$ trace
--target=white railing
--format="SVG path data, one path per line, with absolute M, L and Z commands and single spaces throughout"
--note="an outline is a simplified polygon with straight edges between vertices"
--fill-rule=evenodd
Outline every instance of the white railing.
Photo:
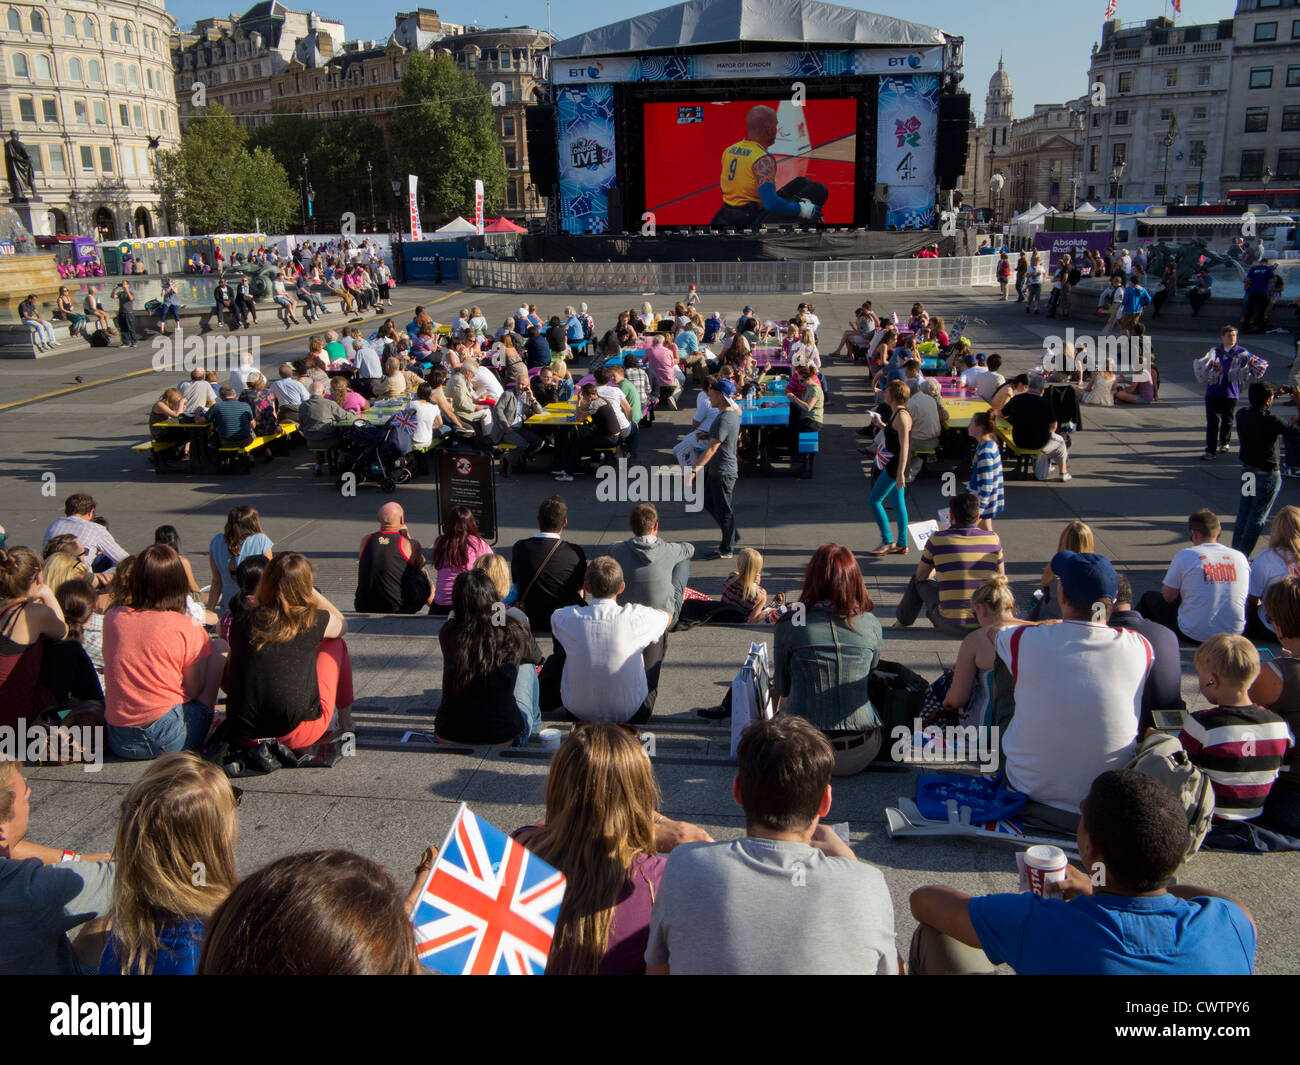
M 472 287 L 516 292 L 597 294 L 604 293 L 685 291 L 692 283 L 705 292 L 856 292 L 970 287 L 995 284 L 996 255 L 930 259 L 895 259 L 798 262 L 785 261 L 693 263 L 526 263 L 482 260 L 465 260 L 465 277 Z

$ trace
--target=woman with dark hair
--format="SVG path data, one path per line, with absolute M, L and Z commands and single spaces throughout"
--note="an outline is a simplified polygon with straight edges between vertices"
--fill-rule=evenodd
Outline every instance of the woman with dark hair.
M 429 609 L 429 614 L 446 615 L 451 611 L 453 585 L 458 575 L 472 568 L 479 558 L 492 552 L 491 546 L 479 536 L 476 521 L 468 507 L 458 506 L 451 511 L 445 526 L 445 532 L 434 541 L 430 558 L 437 571 L 434 600 Z
M 96 709 L 103 696 L 92 668 L 88 683 L 83 670 L 71 670 L 63 643 L 69 633 L 56 595 L 44 581 L 40 559 L 26 547 L 0 548 L 0 725 L 14 727 L 20 718 L 36 719 L 41 712 L 70 700 L 86 701 L 85 709 Z M 85 651 L 73 644 L 74 658 L 85 659 Z
M 317 744 L 333 726 L 336 708 L 345 713 L 353 702 L 352 667 L 344 640 L 348 625 L 339 610 L 314 587 L 314 569 L 304 554 L 288 552 L 275 556 L 264 571 L 254 594 L 255 608 L 234 613 L 230 628 L 231 650 L 223 684 L 228 695 L 226 721 L 229 741 L 249 748 L 271 738 L 296 753 Z M 260 768 L 270 768 L 255 756 L 251 763 Z
M 74 579 L 66 581 L 58 588 L 56 595 L 68 629 L 67 641 L 74 641 L 82 647 L 89 662 L 89 666 L 96 674 L 95 683 L 100 688 L 102 702 L 102 682 L 100 678 L 104 667 L 102 645 L 102 615 L 96 612 L 98 596 L 88 579 Z
M 406 903 L 391 876 L 379 864 L 347 852 L 335 850 L 292 854 L 269 864 L 240 882 L 209 920 L 197 972 L 201 975 L 414 975 L 420 973 L 413 928 Z
M 537 673 L 533 666 L 541 658 L 526 627 L 507 614 L 490 575 L 476 568 L 459 574 L 454 581 L 452 601 L 454 616 L 444 624 L 438 635 L 443 658 L 442 701 L 435 718 L 435 735 L 439 741 L 480 745 L 524 745 L 541 724 Z
M 880 719 L 868 696 L 869 677 L 880 659 L 882 628 L 873 614 L 874 606 L 853 553 L 845 546 L 828 542 L 817 549 L 806 568 L 798 607 L 776 623 L 773 685 L 780 711 L 804 717 L 825 732 L 835 752 L 836 775 L 850 775 L 864 769 L 878 754 L 883 738 Z
M 673 839 L 657 842 L 663 835 L 708 842 L 709 837 L 695 826 L 673 823 L 674 833 L 660 833 L 666 819 L 656 813 L 657 787 L 651 763 L 632 728 L 612 722 L 583 722 L 572 730 L 551 761 L 546 791 L 546 812 L 542 824 L 517 830 L 513 835 L 532 852 L 565 875 L 567 882 L 546 972 L 563 975 L 644 975 L 651 911 L 667 860 L 661 853 L 671 849 Z
M 908 516 L 906 506 L 906 472 L 911 462 L 910 447 L 912 416 L 906 408 L 910 395 L 910 387 L 902 380 L 893 380 L 885 387 L 885 403 L 888 413 L 884 421 L 883 444 L 877 448 L 874 461 L 875 479 L 868 501 L 881 533 L 882 543 L 866 554 L 875 557 L 889 554 L 908 555 Z M 892 544 L 889 520 L 884 504 L 892 498 L 898 530 Z
M 164 544 L 173 548 L 181 558 L 181 562 L 187 574 L 190 595 L 197 597 L 202 592 L 193 573 L 191 565 L 182 552 L 181 543 L 178 530 L 171 524 L 158 527 L 155 531 L 155 543 Z
M 188 580 L 179 555 L 166 544 L 153 544 L 136 556 L 129 576 L 129 605 L 111 608 L 104 619 L 104 644 L 107 738 L 109 747 L 123 759 L 150 759 L 169 751 L 198 748 L 206 740 L 228 649 L 224 641 L 213 639 L 187 613 Z
M 250 505 L 239 505 L 229 512 L 223 532 L 213 537 L 209 549 L 211 576 L 207 608 L 218 613 L 226 610 L 237 591 L 235 576 L 238 565 L 246 558 L 259 554 L 271 559 L 273 551 L 273 542 L 262 530 L 257 510 Z
M 255 592 L 270 561 L 263 555 L 253 555 L 240 563 L 236 572 L 236 581 L 239 590 L 237 595 L 232 598 L 229 609 L 220 615 L 218 622 L 219 635 L 228 641 L 230 629 L 235 616 L 242 613 L 249 614 L 256 608 Z

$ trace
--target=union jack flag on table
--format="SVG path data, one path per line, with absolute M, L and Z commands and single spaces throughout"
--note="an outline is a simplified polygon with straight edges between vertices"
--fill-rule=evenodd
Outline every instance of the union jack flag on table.
M 565 877 L 498 829 L 476 817 L 462 803 L 411 917 L 416 930 L 417 952 L 423 964 L 447 975 L 539 975 L 544 973 L 565 888 Z

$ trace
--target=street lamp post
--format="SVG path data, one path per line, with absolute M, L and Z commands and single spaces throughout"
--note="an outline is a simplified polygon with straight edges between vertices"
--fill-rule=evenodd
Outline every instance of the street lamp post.
M 390 235 L 395 234 L 401 225 L 402 213 L 399 207 L 399 200 L 402 190 L 402 181 L 398 178 L 394 178 L 391 183 L 392 191 L 392 223 L 390 227 Z
M 305 184 L 304 200 L 305 206 L 305 223 L 311 222 L 311 231 L 315 233 L 315 227 L 312 209 L 314 197 L 314 190 L 311 185 L 309 170 L 309 162 L 307 154 L 303 153 L 300 157 L 300 163 L 302 168 L 303 180 Z
M 370 197 L 370 224 L 371 232 L 375 232 L 376 226 L 373 173 L 373 169 L 371 161 L 367 160 L 366 164 L 366 168 L 368 176 Z
M 1165 150 L 1164 157 L 1164 192 L 1163 201 L 1167 206 L 1170 201 L 1168 182 L 1168 176 L 1169 156 L 1170 150 L 1175 140 L 1174 132 L 1171 130 L 1163 137 L 1163 142 Z
M 1117 245 L 1117 222 L 1119 183 L 1122 178 L 1126 163 L 1122 161 L 1114 165 L 1111 170 L 1112 192 L 1112 249 Z
M 1198 180 L 1197 205 L 1204 201 L 1204 185 L 1203 174 L 1207 153 L 1203 145 L 1197 152 L 1194 160 L 1198 167 Z

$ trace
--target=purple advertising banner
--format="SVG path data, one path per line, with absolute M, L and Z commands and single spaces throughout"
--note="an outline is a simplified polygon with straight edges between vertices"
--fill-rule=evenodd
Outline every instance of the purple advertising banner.
M 1048 270 L 1054 269 L 1062 255 L 1070 254 L 1073 261 L 1077 261 L 1081 252 L 1088 250 L 1103 254 L 1110 245 L 1111 235 L 1108 230 L 1098 231 L 1068 232 L 1053 232 L 1041 231 L 1035 234 L 1035 250 L 1041 252 L 1045 250 L 1049 251 Z

